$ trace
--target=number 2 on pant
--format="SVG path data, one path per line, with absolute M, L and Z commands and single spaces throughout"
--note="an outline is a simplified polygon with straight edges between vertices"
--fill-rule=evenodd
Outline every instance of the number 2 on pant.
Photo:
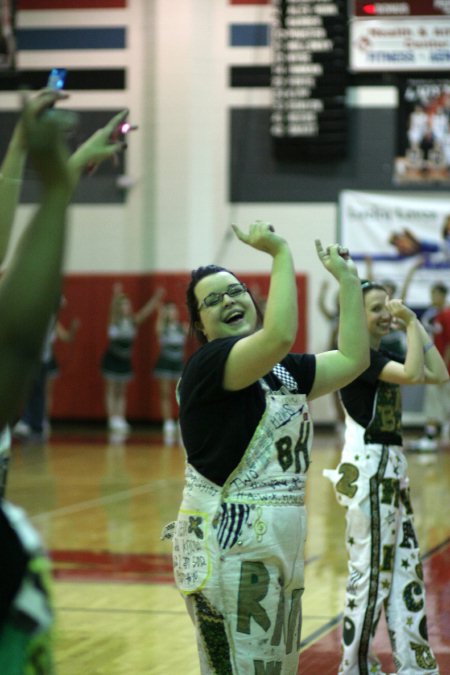
M 354 465 L 349 463 L 342 463 L 338 468 L 339 473 L 342 474 L 341 478 L 336 484 L 336 490 L 340 493 L 345 495 L 351 499 L 356 493 L 358 487 L 354 484 L 357 480 L 359 476 L 359 472 L 358 468 Z

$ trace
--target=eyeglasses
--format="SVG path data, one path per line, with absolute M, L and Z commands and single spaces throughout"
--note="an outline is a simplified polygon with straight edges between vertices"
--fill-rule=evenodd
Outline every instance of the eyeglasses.
M 225 295 L 233 298 L 247 292 L 247 288 L 245 284 L 241 283 L 236 283 L 228 286 L 224 292 L 213 292 L 207 295 L 200 304 L 198 308 L 199 312 L 203 307 L 211 307 L 215 306 L 220 303 L 223 299 Z

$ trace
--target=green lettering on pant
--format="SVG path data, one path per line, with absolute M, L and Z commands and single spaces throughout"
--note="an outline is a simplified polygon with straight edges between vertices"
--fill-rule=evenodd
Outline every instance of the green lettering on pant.
M 273 646 L 280 644 L 282 635 L 284 634 L 286 654 L 291 653 L 293 646 L 294 632 L 297 627 L 297 632 L 296 649 L 299 649 L 300 644 L 301 622 L 301 603 L 302 589 L 297 589 L 293 591 L 291 598 L 291 605 L 289 613 L 287 631 L 284 624 L 285 604 L 285 596 L 282 587 L 281 589 L 276 622 L 271 642 Z
M 271 623 L 267 613 L 260 603 L 266 596 L 269 587 L 270 577 L 265 565 L 261 562 L 246 561 L 241 564 L 241 572 L 239 585 L 237 629 L 238 632 L 250 634 L 251 630 L 251 620 L 254 619 L 261 628 L 266 632 L 269 628 Z
M 415 654 L 416 662 L 419 667 L 425 670 L 428 670 L 436 668 L 436 661 L 429 647 L 425 645 L 422 645 L 410 642 L 410 646 Z
M 401 500 L 405 508 L 406 514 L 410 516 L 413 512 L 410 495 L 410 491 L 409 488 L 405 488 L 400 491 Z
M 423 591 L 423 587 L 419 582 L 413 581 L 406 586 L 403 592 L 403 596 L 406 608 L 410 611 L 415 613 L 421 611 L 424 606 Z
M 397 507 L 399 505 L 400 491 L 400 483 L 398 479 L 390 478 L 384 478 L 382 481 L 382 490 L 381 501 L 383 504 L 387 504 L 392 505 Z
M 394 545 L 384 545 L 383 548 L 381 567 L 381 571 L 386 572 L 393 570 L 394 554 Z
M 282 666 L 281 662 L 270 662 L 266 663 L 260 660 L 254 662 L 254 675 L 280 675 L 281 671 L 281 666 Z
M 403 539 L 400 545 L 401 548 L 418 548 L 418 542 L 411 522 L 408 520 L 403 523 Z
M 292 447 L 292 439 L 288 436 L 284 436 L 276 441 L 275 445 L 277 452 L 278 461 L 283 471 L 285 471 L 291 466 L 293 462 Z

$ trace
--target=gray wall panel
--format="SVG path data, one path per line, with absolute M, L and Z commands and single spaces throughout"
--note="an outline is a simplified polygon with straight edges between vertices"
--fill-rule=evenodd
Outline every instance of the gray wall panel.
M 346 189 L 411 191 L 411 186 L 400 187 L 392 184 L 393 163 L 397 147 L 397 110 L 384 108 L 349 108 L 349 131 L 348 152 L 346 158 L 335 160 L 315 159 L 279 160 L 273 154 L 269 132 L 270 109 L 236 108 L 230 111 L 231 145 L 230 182 L 230 202 L 336 202 L 340 191 Z M 448 191 L 448 187 L 433 185 L 414 186 L 414 191 Z

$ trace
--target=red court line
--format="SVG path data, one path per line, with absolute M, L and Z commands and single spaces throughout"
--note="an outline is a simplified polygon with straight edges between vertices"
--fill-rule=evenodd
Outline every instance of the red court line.
M 76 550 L 54 550 L 50 552 L 53 569 L 53 574 L 56 579 L 63 580 L 108 581 L 151 583 L 161 583 L 170 584 L 174 582 L 171 556 L 164 554 L 131 554 L 113 553 L 106 551 L 99 552 Z

